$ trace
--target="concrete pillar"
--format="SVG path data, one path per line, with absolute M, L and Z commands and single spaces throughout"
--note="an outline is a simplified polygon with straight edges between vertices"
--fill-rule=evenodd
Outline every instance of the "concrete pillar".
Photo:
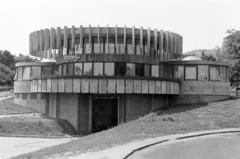
M 61 43 L 62 32 L 60 27 L 57 27 L 57 50 L 58 50 L 56 54 L 58 55 L 56 56 L 62 56 L 63 55 L 62 52 L 62 41 Z
M 50 33 L 50 51 L 51 49 L 50 53 L 50 57 L 54 59 L 55 59 L 56 55 L 55 49 L 56 51 L 55 47 L 56 49 L 56 41 L 55 43 L 56 39 L 56 35 L 55 37 L 56 32 L 54 28 L 51 28 Z
M 80 46 L 78 51 L 81 55 L 83 52 L 83 35 L 84 37 L 83 32 L 84 34 L 82 24 L 80 27 L 80 33 L 79 31 L 80 37 Z
M 49 53 L 50 55 L 49 51 L 50 45 L 50 33 L 49 29 L 45 29 L 45 39 L 44 37 L 45 44 L 44 53 L 44 57 L 49 59 L 50 57 Z
M 109 53 L 109 26 L 107 24 L 106 32 L 107 36 L 106 34 L 106 41 L 107 45 L 105 47 L 105 53 Z
M 147 33 L 147 48 L 149 52 L 150 55 L 151 40 L 151 32 L 150 28 L 148 28 Z
M 39 52 L 41 50 L 40 47 L 40 31 L 37 31 L 37 51 Z
M 133 25 L 132 30 L 132 47 L 134 54 L 136 54 L 135 47 L 135 27 Z
M 115 51 L 116 49 L 115 53 L 119 53 L 118 50 L 118 26 L 116 24 L 115 31 Z
M 92 41 L 91 32 L 92 28 L 91 30 L 91 25 L 89 25 L 89 45 L 91 52 L 92 53 L 93 53 L 92 50 Z
M 126 49 L 127 45 L 126 38 L 126 24 L 124 27 L 124 39 L 123 40 L 125 53 L 126 55 Z
M 71 47 L 70 54 L 73 55 L 75 54 L 75 38 L 76 30 L 74 26 L 72 26 L 71 31 Z
M 161 29 L 159 32 L 159 52 L 160 60 L 163 60 L 163 32 Z
M 40 52 L 41 56 L 39 57 L 44 58 L 44 31 L 42 30 L 40 30 Z
M 67 54 L 68 44 L 68 27 L 65 26 L 64 29 L 64 36 L 63 49 L 63 55 L 67 55 L 68 53 Z
M 155 55 L 153 56 L 158 56 L 158 46 L 157 48 L 158 42 L 158 32 L 156 28 L 154 31 L 154 49 Z
M 32 33 L 30 33 L 29 36 L 29 53 L 32 53 L 33 52 L 32 43 Z
M 165 38 L 165 49 L 166 47 L 165 52 L 165 57 L 164 55 L 166 61 L 167 59 L 168 61 L 168 41 L 169 43 L 168 37 L 168 33 L 166 32 L 164 32 Z
M 141 55 L 143 55 L 143 27 L 141 27 L 140 30 L 140 43 Z

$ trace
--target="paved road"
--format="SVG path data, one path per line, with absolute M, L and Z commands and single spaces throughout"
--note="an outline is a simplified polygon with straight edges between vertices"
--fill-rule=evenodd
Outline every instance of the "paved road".
M 128 158 L 133 159 L 240 159 L 240 133 L 236 133 L 234 134 L 230 134 L 212 135 L 186 139 L 172 141 L 165 143 L 159 144 L 145 149 L 136 153 L 135 154 Z
M 72 140 L 74 140 L 74 138 L 31 138 L 13 137 L 0 137 L 0 159 L 3 159 L 12 157 L 17 156 L 22 154 L 27 153 L 51 146 L 52 146 L 68 142 Z

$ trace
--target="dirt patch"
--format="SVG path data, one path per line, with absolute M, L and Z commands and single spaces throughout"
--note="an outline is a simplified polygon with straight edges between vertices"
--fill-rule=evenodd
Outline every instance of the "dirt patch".
M 0 135 L 7 135 L 11 136 L 18 135 L 42 136 L 64 136 L 67 134 L 75 134 L 75 132 L 73 128 L 68 122 L 64 120 L 60 120 L 52 119 L 41 117 L 35 117 L 19 116 L 17 117 L 8 117 L 0 118 Z

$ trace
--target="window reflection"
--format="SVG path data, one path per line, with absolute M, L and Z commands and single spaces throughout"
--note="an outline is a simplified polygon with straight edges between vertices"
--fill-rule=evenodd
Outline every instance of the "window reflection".
M 18 74 L 17 72 L 18 76 L 18 79 L 22 79 L 22 67 L 18 67 Z
M 219 68 L 215 66 L 210 66 L 210 80 L 220 80 L 219 72 Z
M 144 64 L 136 64 L 136 76 L 138 76 L 143 77 L 144 75 Z
M 103 63 L 101 62 L 95 62 L 94 65 L 94 76 L 99 76 L 103 75 Z
M 42 66 L 42 76 L 48 76 L 52 75 L 52 67 L 50 66 Z
M 126 67 L 127 71 L 126 69 L 126 75 L 129 76 L 135 76 L 135 64 L 131 63 L 127 63 L 127 69 Z
M 31 69 L 31 77 L 33 78 L 42 76 L 41 75 L 41 67 L 39 66 L 32 66 Z
M 159 77 L 159 66 L 157 65 L 152 65 L 151 70 L 151 76 L 154 77 Z
M 185 66 L 185 79 L 188 80 L 196 80 L 196 75 L 197 77 L 196 71 L 196 67 L 194 66 Z
M 91 62 L 88 62 L 84 63 L 84 75 L 92 75 L 93 71 L 92 70 L 92 63 Z
M 164 65 L 163 64 L 159 64 L 159 76 L 160 78 L 164 78 L 165 76 L 164 77 L 165 72 L 164 69 Z
M 198 80 L 208 80 L 208 65 L 198 65 Z
M 134 54 L 134 49 L 132 45 L 132 39 L 131 38 L 127 38 L 127 53 L 130 54 Z
M 82 70 L 83 72 L 82 68 L 82 66 L 83 68 L 82 63 L 74 63 L 74 74 L 77 75 L 82 75 Z
M 73 63 L 69 63 L 68 66 L 68 75 L 73 75 Z
M 179 79 L 184 79 L 184 69 L 183 65 L 174 65 L 174 78 Z
M 118 76 L 125 76 L 126 72 L 126 63 L 121 62 L 117 62 L 116 64 L 115 62 L 115 75 Z
M 149 64 L 144 64 L 144 76 L 146 77 L 150 77 L 151 73 L 151 68 Z
M 23 77 L 21 78 L 25 79 L 29 79 L 30 77 L 30 67 L 23 67 Z
M 104 65 L 105 70 L 105 74 L 103 75 L 112 76 L 114 75 L 114 63 L 106 63 L 104 64 L 105 66 Z

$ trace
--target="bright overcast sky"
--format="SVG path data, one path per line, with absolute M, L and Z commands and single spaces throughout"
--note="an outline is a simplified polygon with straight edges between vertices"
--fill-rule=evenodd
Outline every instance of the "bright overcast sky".
M 67 26 L 70 27 L 73 25 L 77 27 L 81 25 L 86 26 L 90 24 L 93 26 L 104 26 L 108 25 L 121 27 L 125 25 L 131 27 L 131 26 L 149 28 L 156 29 L 154 28 L 175 32 L 183 36 L 183 53 L 195 49 L 204 49 L 213 48 L 218 45 L 221 46 L 223 37 L 226 36 L 225 31 L 232 28 L 239 29 L 240 25 L 240 0 L 153 0 L 2 0 L 0 3 L 0 49 L 6 49 L 15 54 L 21 53 L 28 54 L 28 41 L 29 33 L 36 30 L 60 26 L 61 27 Z

